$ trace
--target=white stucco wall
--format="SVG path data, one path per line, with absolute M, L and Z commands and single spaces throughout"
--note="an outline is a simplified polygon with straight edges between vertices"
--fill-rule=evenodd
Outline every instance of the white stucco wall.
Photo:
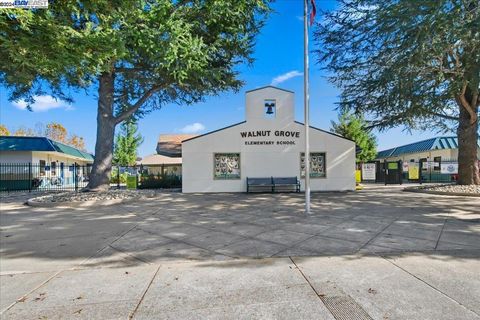
M 304 125 L 294 122 L 294 114 L 293 93 L 270 87 L 246 93 L 246 122 L 215 132 L 186 141 L 182 145 L 182 184 L 183 192 L 246 192 L 246 177 L 300 177 L 300 153 L 304 151 Z M 326 178 L 310 178 L 312 191 L 355 190 L 355 142 L 310 127 L 310 152 L 326 152 Z M 241 178 L 236 180 L 214 180 L 214 153 L 240 153 Z M 275 99 L 277 111 L 275 119 L 264 119 L 264 103 L 265 99 Z M 240 135 L 242 131 L 270 131 L 270 136 L 254 137 L 245 138 Z M 299 132 L 299 137 L 275 137 L 275 131 Z M 273 141 L 274 145 L 245 145 L 253 141 Z M 293 141 L 294 145 L 278 145 L 277 141 Z M 305 179 L 301 179 L 303 191 Z
M 55 162 L 62 163 L 62 162 L 66 165 L 74 165 L 72 164 L 76 163 L 79 165 L 86 165 L 87 163 L 91 163 L 93 162 L 88 162 L 83 159 L 66 156 L 61 153 L 55 152 L 32 152 L 32 163 L 34 163 L 38 164 L 40 160 L 45 160 L 47 164 L 48 164 L 55 161 Z
M 1 151 L 0 154 L 0 163 L 5 164 L 27 163 L 30 163 L 32 160 L 32 152 L 28 151 Z

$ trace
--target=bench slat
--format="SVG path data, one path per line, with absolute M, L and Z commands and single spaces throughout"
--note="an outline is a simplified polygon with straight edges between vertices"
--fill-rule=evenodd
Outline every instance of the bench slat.
M 247 178 L 247 192 L 249 192 L 251 187 L 272 187 L 271 191 L 274 192 L 276 187 L 282 188 L 287 187 L 295 187 L 295 192 L 300 192 L 300 181 L 295 177 L 272 177 L 268 178 L 264 177 L 256 178 Z

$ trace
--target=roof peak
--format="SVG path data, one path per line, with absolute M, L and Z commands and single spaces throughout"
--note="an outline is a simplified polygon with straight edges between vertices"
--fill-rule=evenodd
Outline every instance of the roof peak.
M 249 93 L 254 91 L 263 90 L 268 88 L 272 88 L 278 90 L 287 92 L 291 93 L 295 93 L 294 92 L 286 89 L 281 88 L 271 85 L 266 85 L 261 87 L 249 90 L 248 90 L 244 93 Z

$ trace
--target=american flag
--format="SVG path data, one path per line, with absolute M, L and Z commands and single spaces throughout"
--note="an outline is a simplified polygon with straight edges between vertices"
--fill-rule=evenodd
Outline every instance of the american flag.
M 311 5 L 310 16 L 310 26 L 313 25 L 315 16 L 316 14 L 316 7 L 315 0 L 310 0 Z

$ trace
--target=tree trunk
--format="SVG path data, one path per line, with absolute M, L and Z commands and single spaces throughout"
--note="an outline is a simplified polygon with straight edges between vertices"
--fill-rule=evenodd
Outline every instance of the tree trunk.
M 95 150 L 95 157 L 89 182 L 84 191 L 101 191 L 108 190 L 110 186 L 110 178 L 113 154 L 114 138 L 115 128 L 116 124 L 113 113 L 114 76 L 110 73 L 103 73 L 99 79 L 99 87 L 98 91 L 99 95 L 97 117 L 97 130 Z
M 469 185 L 473 184 L 480 185 L 480 180 L 479 165 L 477 157 L 478 147 L 478 117 L 474 123 L 471 123 L 471 116 L 464 107 L 460 106 L 459 126 L 457 130 L 458 142 L 459 147 L 458 152 L 459 175 L 458 184 L 465 185 Z

